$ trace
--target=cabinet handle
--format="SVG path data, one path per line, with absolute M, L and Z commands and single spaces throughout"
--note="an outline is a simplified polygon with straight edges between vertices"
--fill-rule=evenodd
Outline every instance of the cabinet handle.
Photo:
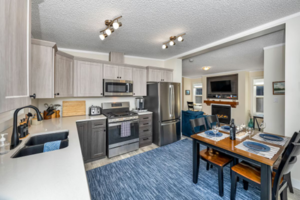
M 150 130 L 148 129 L 146 130 L 142 131 L 145 132 L 146 132 Z
M 59 93 L 55 93 L 54 95 L 59 95 Z
M 30 95 L 30 98 L 36 99 L 36 94 L 35 93 L 32 95 Z
M 100 94 L 103 95 L 103 93 Z
M 148 140 L 150 138 L 145 138 L 142 140 Z
M 95 126 L 100 126 L 104 124 L 102 124 L 95 124 Z
M 106 130 L 103 131 L 106 132 Z

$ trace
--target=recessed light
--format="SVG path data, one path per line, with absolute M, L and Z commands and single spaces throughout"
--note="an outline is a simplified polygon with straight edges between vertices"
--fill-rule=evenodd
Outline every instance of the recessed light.
M 202 67 L 203 68 L 201 69 L 206 71 L 210 69 L 212 67 L 210 66 L 206 66 Z

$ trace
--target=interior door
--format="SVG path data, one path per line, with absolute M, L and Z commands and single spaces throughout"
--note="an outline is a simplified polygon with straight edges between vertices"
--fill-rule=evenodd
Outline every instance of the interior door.
M 180 118 L 180 84 L 178 83 L 173 83 L 161 82 L 160 85 L 160 89 L 159 96 L 160 104 L 161 122 L 173 120 Z

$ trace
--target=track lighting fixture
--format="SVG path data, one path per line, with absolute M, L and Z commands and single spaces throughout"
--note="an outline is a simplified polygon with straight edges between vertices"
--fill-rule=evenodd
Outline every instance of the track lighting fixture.
M 182 42 L 184 41 L 183 36 L 184 35 L 186 34 L 184 33 L 182 34 L 181 34 L 177 36 L 171 36 L 169 41 L 164 43 L 163 42 L 162 49 L 164 49 L 168 48 L 167 44 L 168 42 L 170 46 L 172 46 L 176 45 L 175 40 L 177 39 L 178 42 Z
M 107 26 L 104 30 L 100 31 L 99 39 L 104 40 L 106 37 L 111 35 L 114 31 L 115 30 L 116 30 L 123 25 L 122 24 L 122 23 L 118 21 L 118 20 L 123 17 L 122 16 L 118 17 L 112 20 L 105 20 L 105 25 Z

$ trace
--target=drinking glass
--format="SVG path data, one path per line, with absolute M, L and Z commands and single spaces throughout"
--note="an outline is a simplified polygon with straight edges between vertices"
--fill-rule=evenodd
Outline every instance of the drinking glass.
M 266 124 L 263 120 L 262 122 L 259 127 L 260 127 L 260 128 L 262 131 L 263 133 L 265 128 L 266 128 Z
M 251 127 L 247 127 L 247 133 L 250 139 L 252 136 L 252 134 L 253 132 Z
M 216 134 L 218 133 L 218 129 L 217 126 L 213 126 L 212 129 L 212 130 L 214 134 L 214 139 L 216 139 Z

